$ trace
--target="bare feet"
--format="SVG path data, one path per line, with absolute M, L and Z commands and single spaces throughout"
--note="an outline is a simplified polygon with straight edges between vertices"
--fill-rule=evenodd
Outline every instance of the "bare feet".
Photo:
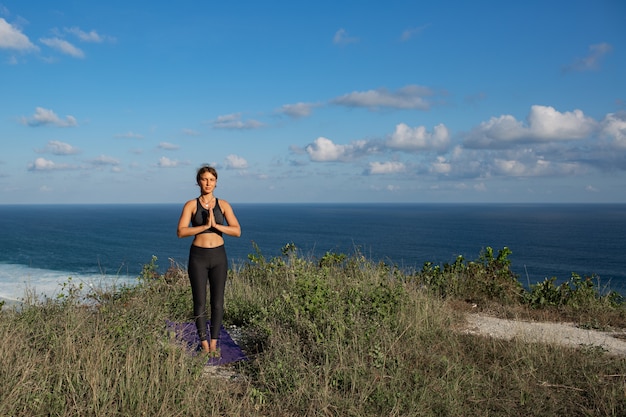
M 215 358 L 219 358 L 221 355 L 220 350 L 217 346 L 218 339 L 211 339 L 208 353 L 210 357 Z
M 220 350 L 217 346 L 217 339 L 211 339 L 210 344 L 208 341 L 204 340 L 201 341 L 201 347 L 202 353 L 210 357 L 211 358 L 220 358 L 221 354 Z

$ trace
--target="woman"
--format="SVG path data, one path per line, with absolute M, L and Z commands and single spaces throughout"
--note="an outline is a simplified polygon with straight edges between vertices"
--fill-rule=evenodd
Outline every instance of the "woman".
M 197 172 L 196 180 L 200 190 L 200 196 L 185 203 L 178 223 L 177 234 L 179 238 L 194 236 L 190 251 L 188 265 L 188 271 L 192 292 L 195 321 L 201 344 L 202 351 L 213 357 L 219 357 L 220 353 L 217 345 L 224 312 L 224 293 L 228 267 L 228 263 L 224 245 L 223 234 L 235 237 L 241 236 L 241 228 L 230 204 L 224 200 L 217 199 L 214 195 L 218 177 L 217 171 L 212 167 L 204 165 Z M 207 280 L 210 288 L 211 325 L 210 330 L 210 343 L 207 339 L 206 328 L 207 317 L 206 312 Z

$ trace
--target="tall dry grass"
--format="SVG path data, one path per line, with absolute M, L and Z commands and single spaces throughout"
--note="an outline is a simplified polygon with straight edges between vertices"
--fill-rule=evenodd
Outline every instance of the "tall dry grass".
M 165 319 L 187 321 L 192 310 L 186 273 L 179 265 L 172 265 L 165 274 L 158 274 L 154 259 L 146 266 L 136 286 L 87 291 L 69 282 L 60 298 L 37 300 L 34 296 L 18 310 L 4 307 L 0 313 L 0 416 L 206 416 L 211 415 L 276 416 L 464 416 L 626 415 L 626 360 L 595 349 L 580 349 L 477 337 L 456 331 L 464 314 L 456 307 L 468 292 L 484 297 L 506 290 L 507 304 L 517 288 L 506 274 L 506 265 L 496 265 L 497 258 L 446 271 L 409 274 L 390 266 L 371 262 L 359 255 L 349 257 L 330 253 L 318 260 L 303 258 L 288 244 L 283 256 L 267 260 L 259 252 L 250 256 L 250 262 L 231 269 L 227 290 L 226 323 L 237 325 L 243 335 L 242 345 L 251 360 L 227 366 L 227 377 L 208 372 L 203 362 L 185 352 L 166 331 Z M 624 307 L 603 304 L 608 316 L 614 317 Z M 444 288 L 447 280 L 455 291 Z

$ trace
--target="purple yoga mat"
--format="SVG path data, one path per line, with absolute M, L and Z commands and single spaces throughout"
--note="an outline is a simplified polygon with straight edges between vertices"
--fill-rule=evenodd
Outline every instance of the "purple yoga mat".
M 242 360 L 247 360 L 247 358 L 239 346 L 233 340 L 226 330 L 222 327 L 219 334 L 218 344 L 221 354 L 221 358 L 208 358 L 207 365 L 215 366 L 222 365 Z M 184 343 L 190 352 L 195 355 L 200 354 L 200 341 L 194 322 L 181 322 L 166 321 L 168 331 L 175 331 L 176 339 Z M 207 322 L 207 331 L 211 323 Z

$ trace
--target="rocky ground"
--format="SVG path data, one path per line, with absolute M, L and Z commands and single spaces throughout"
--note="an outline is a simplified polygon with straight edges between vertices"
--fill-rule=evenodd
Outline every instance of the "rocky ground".
M 611 354 L 625 356 L 626 352 L 626 331 L 602 331 L 577 327 L 574 323 L 536 322 L 517 320 L 502 319 L 482 314 L 471 313 L 466 315 L 467 325 L 461 330 L 467 333 L 505 339 L 517 338 L 531 342 L 556 343 L 574 347 L 600 348 Z

